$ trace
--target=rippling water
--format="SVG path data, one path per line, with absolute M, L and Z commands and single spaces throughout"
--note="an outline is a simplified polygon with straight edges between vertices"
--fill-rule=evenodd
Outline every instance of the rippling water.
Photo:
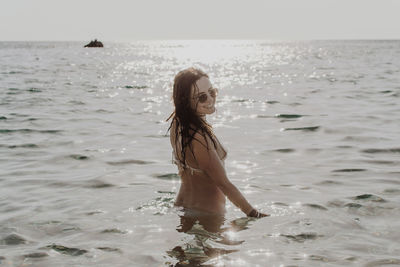
M 232 41 L 153 41 L 130 43 L 108 43 L 104 49 L 83 49 L 83 43 L 56 43 L 0 42 L 0 266 L 11 266 L 340 266 L 375 266 L 400 264 L 400 147 L 399 143 L 400 93 L 400 41 L 320 41 L 298 42 Z M 257 220 L 249 220 L 229 202 L 225 218 L 208 218 L 194 222 L 172 206 L 179 184 L 176 167 L 172 164 L 166 119 L 172 111 L 171 96 L 172 78 L 179 70 L 192 65 L 202 68 L 210 74 L 212 81 L 220 90 L 216 114 L 209 119 L 221 141 L 229 151 L 226 166 L 229 177 L 244 193 L 250 202 L 272 216 Z

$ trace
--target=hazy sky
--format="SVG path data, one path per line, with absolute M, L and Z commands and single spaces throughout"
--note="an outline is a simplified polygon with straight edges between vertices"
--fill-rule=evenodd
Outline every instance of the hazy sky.
M 400 0 L 232 0 L 144 0 L 140 1 L 134 0 L 0 0 L 0 40 L 70 40 L 85 41 L 95 38 L 106 41 L 130 41 L 146 39 L 266 39 L 279 40 L 320 39 L 400 39 Z

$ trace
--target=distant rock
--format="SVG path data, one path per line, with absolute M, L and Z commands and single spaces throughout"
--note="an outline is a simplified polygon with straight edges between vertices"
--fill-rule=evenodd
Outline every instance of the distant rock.
M 92 41 L 83 47 L 103 47 L 103 43 L 99 41 L 96 39 L 93 41 Z

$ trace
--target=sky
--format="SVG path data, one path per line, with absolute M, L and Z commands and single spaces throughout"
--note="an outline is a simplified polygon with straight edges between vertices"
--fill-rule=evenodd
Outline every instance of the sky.
M 277 40 L 356 39 L 400 39 L 400 0 L 200 0 L 82 0 L 0 0 L 0 41 L 86 41 L 96 38 L 102 41 L 124 42 L 153 39 L 159 40 L 170 39 L 254 39 Z

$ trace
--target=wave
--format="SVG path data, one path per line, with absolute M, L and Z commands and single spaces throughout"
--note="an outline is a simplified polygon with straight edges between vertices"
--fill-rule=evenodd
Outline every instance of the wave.
M 312 132 L 316 131 L 321 127 L 319 126 L 313 126 L 309 127 L 305 127 L 289 128 L 283 128 L 284 131 L 307 131 Z

